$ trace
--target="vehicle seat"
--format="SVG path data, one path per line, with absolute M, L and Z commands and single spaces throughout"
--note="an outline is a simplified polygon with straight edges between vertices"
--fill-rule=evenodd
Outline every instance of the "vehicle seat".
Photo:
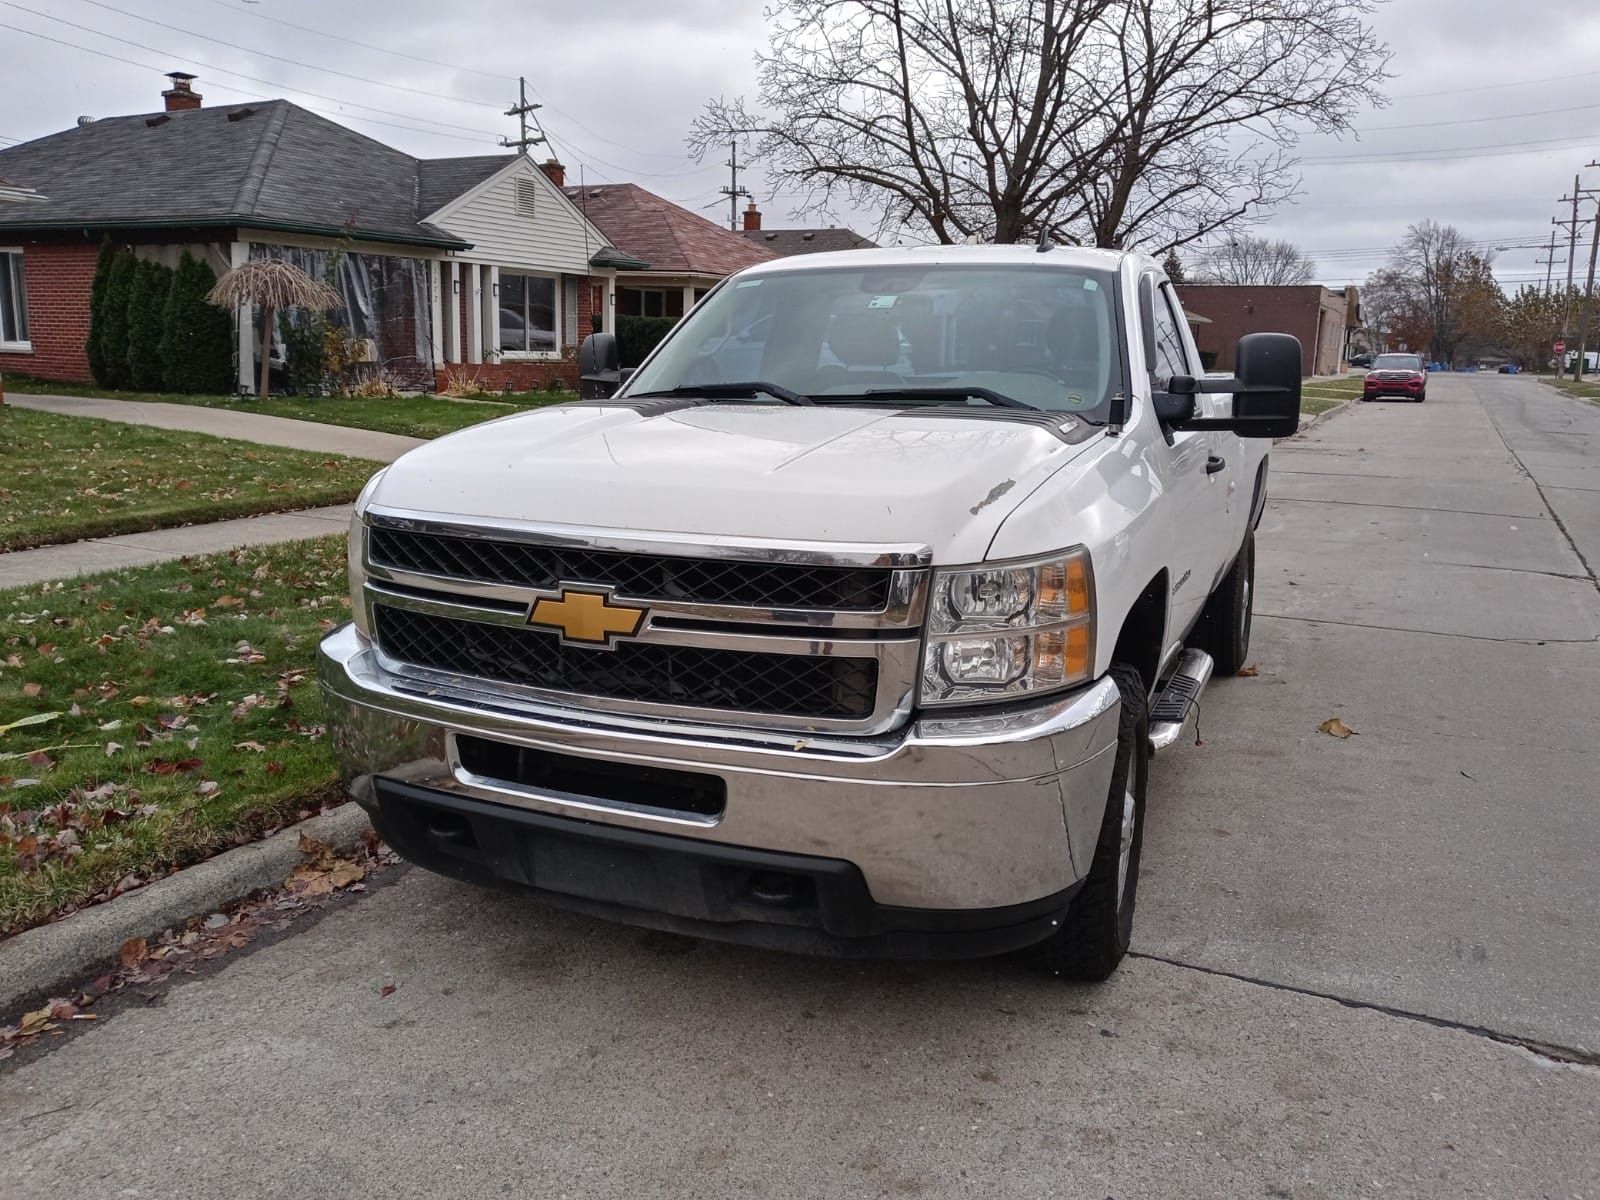
M 826 346 L 842 365 L 828 364 L 816 372 L 816 388 L 821 391 L 838 388 L 861 388 L 898 385 L 904 382 L 902 374 L 888 369 L 901 361 L 902 350 L 897 322 L 888 310 L 872 310 L 852 313 L 834 313 L 829 322 Z

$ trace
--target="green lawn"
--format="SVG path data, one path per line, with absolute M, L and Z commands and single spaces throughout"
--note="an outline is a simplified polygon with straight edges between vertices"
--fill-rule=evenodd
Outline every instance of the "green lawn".
M 0 591 L 0 935 L 36 924 L 57 913 L 242 842 L 340 795 L 313 670 L 315 643 L 348 615 L 343 537 L 337 536 L 185 560 L 82 579 Z
M 1581 398 L 1594 403 L 1600 403 L 1600 383 L 1589 379 L 1580 382 L 1567 379 L 1558 379 L 1552 376 L 1540 376 L 1541 381 L 1569 395 Z
M 0 551 L 345 502 L 354 498 L 378 464 L 364 460 L 255 445 L 249 442 L 9 407 L 0 408 Z
M 19 394 L 76 395 L 136 401 L 184 404 L 235 410 L 430 439 L 501 415 L 578 399 L 572 392 L 539 392 L 498 394 L 470 401 L 432 395 L 412 395 L 376 397 L 330 397 L 274 396 L 263 399 L 249 397 L 108 391 L 85 385 L 6 376 L 4 387 Z
M 1351 399 L 1359 399 L 1362 393 L 1362 379 L 1358 375 L 1334 379 L 1323 379 L 1306 382 L 1303 387 L 1301 411 L 1304 416 L 1311 417 L 1327 411 Z

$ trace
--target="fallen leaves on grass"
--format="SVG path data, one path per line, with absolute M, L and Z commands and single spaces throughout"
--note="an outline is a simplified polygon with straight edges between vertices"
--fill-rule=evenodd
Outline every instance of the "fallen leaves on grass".
M 1347 739 L 1358 733 L 1340 718 L 1336 717 L 1331 717 L 1318 726 L 1318 731 L 1340 739 Z

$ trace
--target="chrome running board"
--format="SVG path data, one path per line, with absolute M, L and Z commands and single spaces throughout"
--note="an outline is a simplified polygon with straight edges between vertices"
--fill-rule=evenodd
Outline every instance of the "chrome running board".
M 1214 664 L 1212 657 L 1200 650 L 1191 648 L 1182 651 L 1175 669 L 1154 701 L 1149 714 L 1149 739 L 1152 750 L 1162 750 L 1177 743 L 1198 717 L 1200 696 L 1212 676 Z

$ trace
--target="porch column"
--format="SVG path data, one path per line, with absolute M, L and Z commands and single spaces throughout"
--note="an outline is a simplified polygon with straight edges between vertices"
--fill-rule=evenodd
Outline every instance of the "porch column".
M 616 323 L 616 293 L 617 277 L 614 270 L 604 275 L 602 311 L 602 332 L 615 333 Z
M 238 361 L 236 391 L 242 394 L 255 394 L 257 377 L 254 368 L 255 340 L 253 305 L 242 302 L 236 309 L 237 357 Z M 249 247 L 247 242 L 234 241 L 230 250 L 230 266 L 237 268 L 249 262 Z
M 695 303 L 694 296 L 695 288 L 691 285 L 685 285 L 682 289 L 682 312 L 686 316 Z
M 427 270 L 431 343 L 431 357 L 436 368 L 444 362 L 444 337 L 441 289 L 441 276 L 443 263 L 431 259 L 427 264 Z
M 470 364 L 479 364 L 483 362 L 481 309 L 482 303 L 482 288 L 480 266 L 476 263 L 467 263 L 466 267 L 466 283 L 464 287 L 466 308 L 467 344 L 466 362 Z
M 480 315 L 485 362 L 493 363 L 500 361 L 498 326 L 498 299 L 499 271 L 497 266 L 490 265 L 484 268 L 485 275 Z
M 459 364 L 462 360 L 460 337 L 461 307 L 461 291 L 460 264 L 454 259 L 445 262 L 445 275 L 443 283 L 447 321 L 444 341 L 446 361 L 452 364 Z

